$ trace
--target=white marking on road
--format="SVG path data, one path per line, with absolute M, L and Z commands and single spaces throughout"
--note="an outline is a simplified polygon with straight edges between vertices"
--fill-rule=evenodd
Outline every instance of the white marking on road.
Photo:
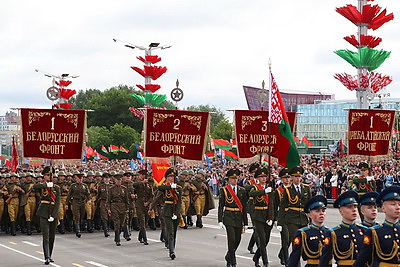
M 23 255 L 39 261 L 42 262 L 43 262 L 43 259 L 41 259 L 37 257 L 31 255 L 15 249 L 4 245 L 2 244 L 0 244 L 0 247 L 3 247 L 10 250 Z M 58 267 L 62 267 L 53 263 L 50 263 L 50 265 Z
M 21 242 L 32 246 L 38 247 L 40 245 L 32 243 L 28 241 L 23 241 Z
M 215 229 L 219 229 L 221 228 L 217 225 L 203 224 L 203 227 Z
M 161 243 L 161 241 L 159 240 L 147 238 L 148 240 L 154 242 Z
M 86 263 L 94 265 L 100 267 L 108 267 L 108 266 L 98 263 L 91 261 L 85 261 Z
M 11 244 L 16 245 L 18 243 L 12 242 L 8 242 Z
M 236 257 L 246 259 L 252 260 L 252 257 L 243 256 L 239 255 L 236 255 Z

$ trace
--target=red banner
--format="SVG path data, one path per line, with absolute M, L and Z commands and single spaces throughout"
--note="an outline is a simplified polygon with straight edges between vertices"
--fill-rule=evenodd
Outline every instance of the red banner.
M 172 110 L 146 109 L 145 126 L 145 150 L 144 150 L 146 157 L 167 157 L 175 155 L 185 159 L 194 160 L 202 160 L 205 149 L 205 137 L 208 129 L 209 121 L 209 112 L 207 112 Z
M 391 137 L 391 132 L 393 127 L 395 111 L 391 110 L 367 109 L 350 109 L 349 112 L 348 123 L 349 127 L 348 134 L 348 139 L 349 143 L 348 150 L 349 155 L 367 155 L 371 156 L 384 155 L 388 154 L 389 145 Z
M 270 135 L 268 135 L 268 111 L 242 110 L 236 110 L 234 115 L 235 123 L 235 128 L 237 148 L 239 158 L 248 158 L 262 154 L 269 154 L 270 151 L 272 156 L 277 157 L 277 148 L 278 150 L 277 142 L 279 134 L 278 124 L 270 123 Z M 296 112 L 287 112 L 289 123 L 293 133 L 293 129 L 295 122 Z
M 165 175 L 166 171 L 170 168 L 170 165 L 167 158 L 162 158 L 160 159 L 152 159 L 151 162 L 152 173 L 154 181 L 158 186 L 162 184 L 165 180 Z
M 86 120 L 86 115 L 84 110 L 70 110 L 48 109 L 21 109 L 21 114 L 24 152 L 24 157 L 36 157 L 52 159 L 81 159 L 82 157 L 84 129 Z

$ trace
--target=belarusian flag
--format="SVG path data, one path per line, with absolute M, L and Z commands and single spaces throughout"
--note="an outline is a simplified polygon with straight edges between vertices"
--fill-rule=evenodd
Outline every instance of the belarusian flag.
M 216 157 L 215 153 L 213 152 L 209 152 L 205 154 L 204 155 L 204 156 L 210 159 L 212 159 Z
M 275 81 L 270 68 L 270 79 L 269 102 L 269 122 L 279 124 L 279 133 L 277 136 L 277 144 L 279 144 L 277 153 L 277 157 L 280 165 L 290 168 L 300 164 L 300 159 L 298 151 L 291 130 L 288 119 L 283 102 L 279 89 Z
M 211 148 L 214 150 L 220 148 L 220 149 L 229 150 L 231 149 L 231 144 L 230 142 L 223 139 L 211 139 Z
M 114 145 L 110 145 L 109 150 L 109 151 L 115 153 L 113 154 L 118 154 L 119 150 L 119 147 Z
M 105 147 L 106 146 L 102 145 L 101 150 L 103 152 L 108 154 L 109 153 Z
M 234 153 L 230 151 L 226 150 L 222 150 L 223 153 L 225 158 L 228 159 L 234 160 L 238 160 L 238 156 Z
M 304 137 L 303 135 L 301 142 L 302 142 L 302 146 L 303 145 L 308 148 L 308 147 L 312 146 L 312 144 L 305 135 Z
M 127 153 L 129 152 L 130 151 L 122 146 L 120 146 L 119 151 L 126 153 Z

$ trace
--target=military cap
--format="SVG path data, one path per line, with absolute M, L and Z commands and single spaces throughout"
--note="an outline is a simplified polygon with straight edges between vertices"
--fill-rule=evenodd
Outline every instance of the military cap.
M 11 173 L 6 173 L 5 176 L 5 178 L 7 178 L 11 177 L 10 174 Z
M 55 171 L 54 167 L 50 166 L 46 166 L 42 171 L 41 173 L 42 175 L 49 174 L 54 174 L 55 172 Z
M 26 177 L 26 173 L 19 173 L 19 177 L 21 178 L 25 178 Z
M 238 178 L 240 175 L 240 170 L 235 168 L 228 170 L 227 174 L 225 175 L 229 178 Z
M 188 173 L 188 175 L 194 175 L 194 171 L 193 170 L 189 170 Z
M 400 200 L 400 186 L 392 186 L 385 188 L 378 196 L 376 201 L 377 201 L 378 206 L 381 207 L 384 201 L 389 200 Z
M 111 177 L 109 173 L 103 173 L 101 176 L 104 178 L 110 178 Z
M 124 176 L 132 176 L 132 173 L 128 171 L 125 171 L 123 175 Z
M 118 180 L 121 180 L 122 178 L 122 174 L 118 174 L 120 173 L 117 174 L 113 177 Z
M 58 174 L 56 173 L 54 173 L 53 176 L 53 178 L 58 178 Z
M 114 176 L 118 174 L 114 171 L 111 171 L 110 174 L 112 176 Z
M 82 175 L 78 170 L 74 170 L 73 173 L 73 175 Z
M 310 198 L 305 205 L 304 208 L 305 213 L 310 213 L 311 210 L 315 209 L 326 208 L 327 206 L 327 200 L 325 196 L 319 195 L 317 195 Z
M 289 174 L 292 176 L 302 176 L 304 172 L 304 169 L 300 166 L 296 166 L 292 167 L 289 171 Z
M 124 171 L 122 170 L 121 169 L 118 173 L 118 174 L 123 175 L 124 175 Z
M 19 177 L 17 173 L 13 172 L 9 173 L 10 176 L 8 177 Z
M 176 174 L 175 175 L 175 170 L 173 168 L 169 168 L 169 170 L 168 168 L 165 174 L 165 177 L 170 176 L 175 176 Z
M 339 195 L 339 197 L 335 200 L 334 205 L 335 208 L 339 208 L 344 206 L 353 205 L 358 205 L 358 201 L 357 203 L 359 197 L 357 193 L 358 192 L 356 192 L 352 190 L 349 190 Z
M 63 171 L 59 171 L 58 174 L 60 176 L 66 176 L 66 173 Z
M 266 168 L 258 168 L 255 172 L 254 177 L 257 178 L 261 176 L 268 176 L 268 169 Z
M 358 168 L 361 170 L 369 170 L 369 166 L 368 163 L 364 162 L 360 162 L 358 165 Z
M 257 163 L 252 163 L 249 168 L 249 172 L 252 173 L 256 171 L 259 167 L 260 165 Z
M 379 194 L 375 191 L 371 191 L 359 196 L 359 197 L 358 201 L 359 205 L 377 205 L 377 204 L 376 200 Z
M 86 174 L 86 176 L 94 176 L 94 172 L 92 171 L 88 171 Z
M 138 175 L 138 172 L 137 171 L 133 171 L 132 174 L 133 176 Z
M 201 169 L 197 171 L 197 173 L 202 175 L 205 176 L 206 176 L 206 174 L 204 170 Z
M 183 170 L 180 174 L 181 175 L 188 175 L 188 171 L 187 170 Z
M 67 171 L 66 176 L 72 176 L 74 175 L 70 172 L 68 172 Z
M 99 171 L 95 172 L 95 175 L 93 176 L 99 177 L 97 176 L 102 176 L 102 173 Z
M 288 168 L 284 167 L 279 173 L 279 177 L 283 178 L 287 178 L 290 177 L 289 170 Z

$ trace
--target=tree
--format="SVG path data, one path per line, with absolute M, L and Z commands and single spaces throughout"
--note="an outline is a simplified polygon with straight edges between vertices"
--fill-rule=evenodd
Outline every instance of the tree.
M 201 105 L 197 106 L 193 105 L 186 108 L 186 110 L 193 111 L 199 111 L 210 112 L 211 119 L 210 120 L 210 131 L 213 132 L 218 123 L 223 120 L 227 120 L 227 118 L 225 114 L 218 108 L 214 107 L 216 106 L 211 106 L 208 104 L 206 105 Z
M 211 137 L 214 139 L 222 139 L 227 140 L 229 141 L 232 137 L 232 131 L 233 127 L 231 123 L 227 120 L 221 120 L 211 132 Z

